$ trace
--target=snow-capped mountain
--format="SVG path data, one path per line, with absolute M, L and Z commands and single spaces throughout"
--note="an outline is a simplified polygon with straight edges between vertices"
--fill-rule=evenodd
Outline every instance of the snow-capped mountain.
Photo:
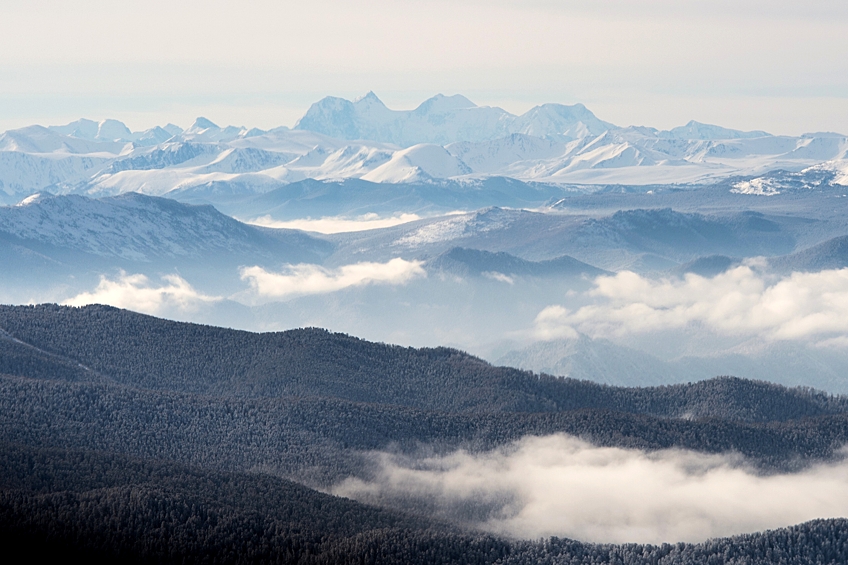
M 37 249 L 39 253 L 53 255 L 56 260 L 62 260 L 63 250 L 99 257 L 145 263 L 164 258 L 208 260 L 220 255 L 286 257 L 290 259 L 316 258 L 330 249 L 327 244 L 300 232 L 285 230 L 268 230 L 241 223 L 209 206 L 193 206 L 166 199 L 133 194 L 97 199 L 76 195 L 59 196 L 35 194 L 14 206 L 0 206 L 0 239 L 13 238 L 18 247 Z
M 117 120 L 80 120 L 61 126 L 31 126 L 0 133 L 0 201 L 11 205 L 34 193 L 113 195 L 128 192 L 210 199 L 266 193 L 306 179 L 333 181 L 357 179 L 390 184 L 477 180 L 492 176 L 559 185 L 707 183 L 744 176 L 732 189 L 745 194 L 776 194 L 792 175 L 828 177 L 827 183 L 847 183 L 848 136 L 830 133 L 814 133 L 798 137 L 774 136 L 761 131 L 745 132 L 694 122 L 666 131 L 645 127 L 619 127 L 599 119 L 582 105 L 544 104 L 518 117 L 498 108 L 477 106 L 463 96 L 434 96 L 412 111 L 389 110 L 372 92 L 356 101 L 328 97 L 313 105 L 293 129 L 281 127 L 266 131 L 232 126 L 221 127 L 202 117 L 185 130 L 171 124 L 134 133 Z
M 365 139 L 390 143 L 404 147 L 425 143 L 444 145 L 456 141 L 490 141 L 516 132 L 540 137 L 553 136 L 570 139 L 597 135 L 616 126 L 599 119 L 582 104 L 573 105 L 547 104 L 535 107 L 519 117 L 495 107 L 480 107 L 461 95 L 446 96 L 439 94 L 425 101 L 413 110 L 403 111 L 389 110 L 372 91 L 365 96 L 353 102 L 339 98 L 327 97 L 312 105 L 305 115 L 295 124 L 295 129 L 311 130 L 333 137 L 352 140 Z

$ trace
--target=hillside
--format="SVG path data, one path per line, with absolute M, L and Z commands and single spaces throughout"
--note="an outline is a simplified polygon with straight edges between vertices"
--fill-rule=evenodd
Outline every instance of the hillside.
M 557 538 L 541 542 L 513 540 L 478 531 L 485 517 L 503 511 L 504 501 L 472 501 L 446 514 L 412 491 L 399 499 L 386 498 L 380 508 L 312 490 L 334 491 L 347 480 L 377 480 L 384 457 L 490 456 L 510 452 L 523 441 L 563 434 L 599 448 L 623 449 L 657 459 L 686 450 L 691 455 L 739 461 L 760 476 L 788 477 L 842 461 L 842 447 L 848 440 L 848 398 L 725 376 L 691 384 L 645 388 L 612 387 L 494 366 L 452 348 L 416 349 L 371 342 L 314 328 L 260 334 L 164 320 L 104 306 L 75 307 L 43 306 L 0 306 L 0 531 L 7 548 L 34 546 L 33 556 L 78 556 L 92 561 L 241 563 L 265 560 L 290 563 L 532 563 L 545 554 L 558 563 L 711 563 L 719 555 L 738 554 L 751 563 L 766 563 L 776 555 L 790 556 L 792 563 L 839 562 L 848 546 L 841 520 L 821 520 L 783 529 L 698 543 L 669 545 L 591 544 Z
M 58 363 L 75 362 L 127 386 L 182 393 L 245 397 L 314 397 L 450 412 L 561 412 L 588 408 L 664 417 L 711 417 L 743 421 L 771 421 L 848 412 L 848 399 L 739 379 L 717 379 L 701 383 L 650 388 L 618 388 L 493 366 L 467 354 L 447 348 L 418 349 L 372 343 L 346 335 L 313 328 L 261 334 L 169 321 L 104 306 L 75 308 L 44 305 L 36 307 L 0 307 L 0 327 L 11 336 L 30 346 L 34 359 L 43 360 L 47 354 Z M 10 359 L 6 374 L 30 375 L 26 364 L 17 369 Z

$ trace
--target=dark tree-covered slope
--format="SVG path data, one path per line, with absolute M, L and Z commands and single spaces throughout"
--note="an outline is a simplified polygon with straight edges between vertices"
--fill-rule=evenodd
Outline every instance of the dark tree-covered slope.
M 174 465 L 141 461 L 107 454 L 59 449 L 38 449 L 0 442 L 0 540 L 7 555 L 25 555 L 28 561 L 152 563 L 431 564 L 455 563 L 488 565 L 565 564 L 668 565 L 734 563 L 752 565 L 779 563 L 801 565 L 845 563 L 848 558 L 848 523 L 844 520 L 818 520 L 789 528 L 708 541 L 699 544 L 619 545 L 588 544 L 556 537 L 542 542 L 516 542 L 479 534 L 453 531 L 450 527 L 315 492 L 284 480 L 253 474 L 211 472 Z
M 54 449 L 36 449 L 0 442 L 0 537 L 7 552 L 16 547 L 31 557 L 54 557 L 67 561 L 70 556 L 107 562 L 190 563 L 361 563 L 376 551 L 378 563 L 437 563 L 450 561 L 453 554 L 471 562 L 489 563 L 509 552 L 509 543 L 491 536 L 460 534 L 446 526 L 330 496 L 281 479 L 257 474 L 220 473 L 99 453 Z
M 27 550 L 33 560 L 146 563 L 372 563 L 581 564 L 844 563 L 848 558 L 848 524 L 843 520 L 821 520 L 785 529 L 688 545 L 600 545 L 560 539 L 518 543 L 431 520 L 424 509 L 385 510 L 323 494 L 304 486 L 328 487 L 347 477 L 374 478 L 374 450 L 414 455 L 497 448 L 530 435 L 571 434 L 597 445 L 644 449 L 684 448 L 708 453 L 737 453 L 764 473 L 800 469 L 818 461 L 839 459 L 848 440 L 848 400 L 813 391 L 727 377 L 692 384 L 649 388 L 618 388 L 499 367 L 450 348 L 416 349 L 373 343 L 317 329 L 259 334 L 163 320 L 105 306 L 74 308 L 47 305 L 28 307 L 0 306 L 0 542 L 10 554 Z
M 321 397 L 452 412 L 551 412 L 591 408 L 675 418 L 719 418 L 748 421 L 773 421 L 848 412 L 848 399 L 807 390 L 786 388 L 761 382 L 724 378 L 688 385 L 647 388 L 617 388 L 496 366 L 451 348 L 417 349 L 374 343 L 316 328 L 261 334 L 164 320 L 106 306 L 69 307 L 45 306 L 0 306 L 0 329 L 31 347 L 35 355 L 66 359 L 70 365 L 78 364 L 127 386 L 191 393 L 256 397 L 304 396 Z M 5 373 L 28 376 L 27 372 L 8 363 L 4 368 Z
M 395 449 L 413 453 L 422 444 L 445 450 L 464 448 L 476 451 L 492 449 L 528 435 L 564 433 L 580 437 L 597 445 L 647 449 L 682 448 L 711 453 L 734 452 L 745 455 L 765 470 L 789 470 L 839 456 L 841 446 L 848 442 L 848 415 L 825 416 L 780 422 L 750 423 L 713 419 L 698 420 L 672 419 L 595 409 L 539 413 L 493 413 L 463 414 L 329 399 L 216 397 L 137 389 L 103 384 L 44 381 L 15 377 L 0 377 L 0 427 L 4 438 L 23 444 L 116 452 L 138 457 L 163 459 L 215 469 L 263 470 L 326 486 L 349 475 L 367 472 L 367 461 L 360 456 L 362 451 Z

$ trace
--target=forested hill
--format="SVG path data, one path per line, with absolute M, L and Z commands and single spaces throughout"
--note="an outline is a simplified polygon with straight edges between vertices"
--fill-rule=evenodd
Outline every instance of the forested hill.
M 475 531 L 465 515 L 437 514 L 412 499 L 378 508 L 319 492 L 349 478 L 368 480 L 375 471 L 374 451 L 412 457 L 435 453 L 480 452 L 501 448 L 528 436 L 565 434 L 595 445 L 644 450 L 676 448 L 704 453 L 732 453 L 763 473 L 791 472 L 845 457 L 842 448 L 848 441 L 846 398 L 727 377 L 686 385 L 640 389 L 610 387 L 494 366 L 451 348 L 415 349 L 374 343 L 317 329 L 258 334 L 163 320 L 105 306 L 74 307 L 44 306 L 0 306 L 0 540 L 8 554 L 27 555 L 31 560 L 139 563 L 441 564 L 522 565 L 534 563 L 660 565 L 730 563 L 848 563 L 848 524 L 843 520 L 819 520 L 783 529 L 692 544 L 608 545 L 552 538 L 547 541 L 517 541 Z
M 315 565 L 447 564 L 452 563 L 487 565 L 573 564 L 680 565 L 725 563 L 766 564 L 839 564 L 848 559 L 848 526 L 845 520 L 818 520 L 793 527 L 695 544 L 604 545 L 554 538 L 540 542 L 517 542 L 479 533 L 459 531 L 433 521 L 375 508 L 311 490 L 285 480 L 258 474 L 212 472 L 158 462 L 150 462 L 102 453 L 27 447 L 0 442 L 0 542 L 8 554 L 23 556 L 34 562 L 134 563 L 229 564 L 269 563 Z
M 557 412 L 588 408 L 669 418 L 710 418 L 754 422 L 782 421 L 796 418 L 848 413 L 848 399 L 805 389 L 790 389 L 769 383 L 724 377 L 692 384 L 645 388 L 620 388 L 495 366 L 462 352 L 448 348 L 418 349 L 375 343 L 314 328 L 260 334 L 215 327 L 169 321 L 106 306 L 69 307 L 44 305 L 36 306 L 0 306 L 0 374 L 74 381 L 109 382 L 144 389 L 219 396 L 254 397 L 318 397 L 449 412 Z

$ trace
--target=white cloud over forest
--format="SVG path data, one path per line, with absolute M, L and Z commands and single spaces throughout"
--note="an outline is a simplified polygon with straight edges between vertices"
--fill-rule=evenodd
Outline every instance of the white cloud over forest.
M 739 457 L 703 454 L 682 450 L 642 451 L 629 449 L 596 447 L 570 436 L 560 434 L 544 437 L 529 437 L 496 451 L 474 454 L 462 451 L 443 456 L 412 459 L 384 453 L 374 454 L 379 470 L 371 482 L 350 478 L 336 486 L 333 493 L 367 502 L 425 506 L 446 518 L 462 521 L 489 531 L 529 539 L 561 535 L 583 541 L 620 543 L 629 542 L 655 543 L 684 541 L 697 542 L 710 538 L 787 526 L 813 519 L 848 515 L 848 462 L 816 466 L 799 473 L 764 475 L 751 471 Z
M 774 280 L 746 265 L 737 267 L 711 278 L 688 273 L 684 278 L 655 280 L 630 272 L 621 272 L 616 275 L 597 277 L 593 289 L 584 295 L 592 302 L 572 311 L 558 304 L 547 307 L 538 314 L 535 321 L 535 335 L 541 339 L 572 337 L 579 332 L 595 337 L 611 337 L 681 328 L 697 324 L 723 335 L 756 336 L 772 340 L 801 339 L 831 339 L 848 333 L 848 269 L 828 270 L 812 273 L 796 273 Z
M 202 306 L 219 301 L 221 298 L 202 294 L 184 279 L 175 274 L 163 276 L 160 284 L 153 283 L 147 276 L 140 274 L 128 274 L 123 272 L 116 278 L 112 279 L 106 276 L 101 276 L 98 286 L 92 292 L 84 292 L 64 301 L 64 305 L 79 306 L 90 304 L 104 304 L 150 314 L 159 314 L 175 309 L 182 311 L 196 310 Z

